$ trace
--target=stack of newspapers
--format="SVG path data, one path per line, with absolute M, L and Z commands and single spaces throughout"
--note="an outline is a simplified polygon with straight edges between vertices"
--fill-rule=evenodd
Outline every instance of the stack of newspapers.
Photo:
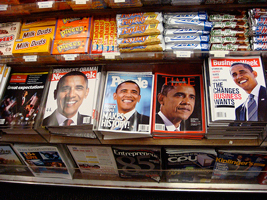
M 265 130 L 267 119 L 267 100 L 265 74 L 264 68 L 262 64 L 261 57 L 257 56 L 252 56 L 248 57 L 229 57 L 217 58 L 211 57 L 206 60 L 204 64 L 204 80 L 206 92 L 207 112 L 206 111 L 207 123 L 207 132 L 206 137 L 209 139 L 261 139 L 265 134 Z

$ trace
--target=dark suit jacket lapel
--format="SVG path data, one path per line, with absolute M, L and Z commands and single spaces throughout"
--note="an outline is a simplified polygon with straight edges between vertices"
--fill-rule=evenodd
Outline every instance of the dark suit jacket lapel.
M 266 88 L 262 86 L 260 88 L 258 102 L 258 121 L 267 121 L 266 117 L 267 115 L 266 111 L 267 105 Z

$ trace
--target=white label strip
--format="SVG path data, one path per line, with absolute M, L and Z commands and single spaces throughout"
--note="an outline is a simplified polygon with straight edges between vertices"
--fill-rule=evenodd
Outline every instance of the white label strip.
M 52 8 L 52 6 L 54 2 L 55 1 L 46 1 L 44 2 L 37 2 L 39 8 Z
M 174 51 L 174 52 L 176 55 L 176 57 L 191 57 L 191 54 L 194 52 L 190 51 Z
M 30 56 L 23 56 L 23 58 L 25 61 L 26 62 L 36 62 L 37 60 L 37 55 L 34 55 Z
M 65 55 L 61 55 L 65 58 L 66 61 L 70 61 L 75 60 L 75 58 L 79 55 L 77 54 L 63 54 Z
M 210 54 L 213 54 L 215 58 L 216 57 L 226 57 L 227 54 L 229 54 L 229 51 L 210 51 Z
M 0 11 L 6 11 L 8 7 L 8 5 L 0 5 Z
M 114 3 L 125 3 L 125 0 L 114 0 Z
M 120 55 L 120 53 L 118 52 L 111 52 L 107 53 L 102 53 L 102 56 L 106 58 L 104 59 L 115 59 L 115 57 Z
M 87 2 L 87 0 L 74 0 L 75 2 L 75 4 L 80 4 L 78 5 L 82 4 L 86 4 Z

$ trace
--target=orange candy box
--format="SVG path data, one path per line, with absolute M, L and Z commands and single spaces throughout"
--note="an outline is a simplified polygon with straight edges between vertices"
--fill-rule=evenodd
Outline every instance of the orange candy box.
M 90 38 L 78 38 L 74 39 L 70 39 L 58 40 L 54 40 L 52 46 L 52 54 L 56 55 L 61 54 L 85 54 L 89 53 L 90 49 L 90 45 L 91 41 Z
M 82 18 L 66 18 L 58 19 L 56 23 L 56 27 L 54 39 L 58 40 L 61 39 L 80 38 L 85 38 L 89 37 L 91 38 L 93 26 L 93 18 L 91 17 L 84 17 Z

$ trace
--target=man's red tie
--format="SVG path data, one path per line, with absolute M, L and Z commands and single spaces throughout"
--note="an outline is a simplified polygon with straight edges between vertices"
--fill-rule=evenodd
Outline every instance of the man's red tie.
M 71 123 L 73 123 L 73 120 L 71 119 L 66 119 L 64 122 L 65 127 L 66 126 L 70 126 Z

